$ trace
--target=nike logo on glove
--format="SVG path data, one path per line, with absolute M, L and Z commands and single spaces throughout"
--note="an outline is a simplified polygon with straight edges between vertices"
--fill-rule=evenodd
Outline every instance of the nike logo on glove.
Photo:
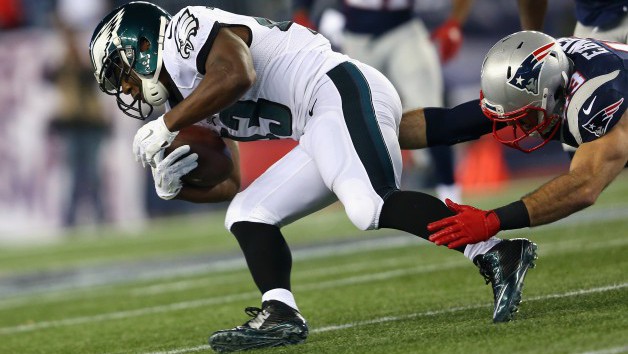
M 591 110 L 595 100 L 596 100 L 597 96 L 594 96 L 594 97 L 589 106 L 587 109 L 583 109 L 583 112 L 587 115 L 589 115 L 591 112 Z

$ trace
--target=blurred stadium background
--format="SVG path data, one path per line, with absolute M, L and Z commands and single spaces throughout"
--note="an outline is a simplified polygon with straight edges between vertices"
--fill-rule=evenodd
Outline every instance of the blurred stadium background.
M 133 161 L 130 149 L 132 136 L 141 123 L 120 114 L 110 97 L 98 93 L 95 82 L 84 69 L 89 65 L 88 44 L 93 28 L 104 14 L 125 1 L 97 0 L 3 0 L 0 4 L 0 125 L 0 243 L 14 243 L 60 239 L 71 229 L 98 230 L 101 224 L 123 229 L 141 228 L 148 219 L 161 216 L 204 212 L 209 210 L 224 209 L 225 205 L 195 205 L 183 202 L 165 202 L 158 199 L 153 190 L 150 174 Z M 477 0 L 464 30 L 465 40 L 458 56 L 444 67 L 448 106 L 478 97 L 479 87 L 479 70 L 483 56 L 495 40 L 520 28 L 514 0 Z M 523 157 L 520 152 L 504 150 L 488 139 L 479 143 L 457 147 L 457 178 L 467 195 L 493 187 L 505 186 L 508 180 L 551 173 L 566 168 L 567 158 L 556 145 L 532 157 Z M 173 1 L 161 0 L 155 2 L 173 13 L 187 5 L 212 5 L 236 12 L 282 20 L 291 19 L 290 0 Z M 248 183 L 273 161 L 292 146 L 290 142 L 242 143 L 244 184 Z M 432 187 L 430 164 L 425 152 L 405 154 L 406 169 L 403 187 L 418 189 Z M 571 0 L 555 0 L 550 2 L 546 31 L 556 36 L 569 35 L 574 23 Z M 450 5 L 450 1 L 417 1 L 417 10 L 431 27 L 443 21 Z M 63 79 L 62 63 L 70 61 L 70 66 L 81 67 L 78 82 L 70 83 Z M 271 154 L 253 154 L 259 145 L 270 146 Z M 71 43 L 74 47 L 68 56 L 66 51 Z
M 126 1 L 96 0 L 0 0 L 0 353 L 183 353 L 207 350 L 204 341 L 208 332 L 242 322 L 242 307 L 256 304 L 258 297 L 236 243 L 222 225 L 226 204 L 203 205 L 161 200 L 154 193 L 151 175 L 132 159 L 131 140 L 140 123 L 121 114 L 112 98 L 100 93 L 89 70 L 88 45 L 92 30 L 104 13 Z M 626 248 L 628 177 L 624 172 L 592 209 L 551 226 L 505 234 L 514 237 L 530 237 L 540 244 L 540 266 L 528 278 L 522 319 L 503 327 L 490 324 L 491 295 L 472 264 L 440 247 L 415 247 L 417 238 L 389 231 L 358 233 L 337 204 L 285 228 L 286 236 L 295 252 L 295 292 L 312 324 L 312 334 L 306 345 L 293 350 L 305 353 L 411 353 L 420 348 L 427 353 L 579 352 L 616 353 L 628 351 L 627 308 Z M 485 208 L 499 206 L 530 191 L 552 175 L 568 168 L 568 158 L 557 143 L 531 155 L 504 149 L 490 139 L 456 146 L 457 180 L 463 187 L 463 199 Z M 460 54 L 444 67 L 448 107 L 479 96 L 479 71 L 484 54 L 497 39 L 520 29 L 515 0 L 476 0 L 464 31 L 464 42 Z M 227 10 L 279 20 L 291 19 L 290 0 L 233 0 L 215 1 L 153 0 L 173 13 L 185 5 L 213 5 Z M 291 146 L 290 142 L 241 143 L 245 185 Z M 429 190 L 433 185 L 429 160 L 422 152 L 407 152 L 405 156 L 404 188 Z M 545 30 L 556 37 L 571 34 L 574 23 L 572 0 L 551 0 Z M 417 9 L 432 29 L 447 15 L 450 1 L 421 0 Z

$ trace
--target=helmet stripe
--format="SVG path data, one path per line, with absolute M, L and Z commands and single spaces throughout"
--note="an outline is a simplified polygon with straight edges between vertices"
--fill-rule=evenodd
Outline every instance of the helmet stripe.
M 556 44 L 554 42 L 550 42 L 534 51 L 533 54 L 536 60 L 540 62 L 542 60 L 550 53 L 550 49 Z
M 121 22 L 124 15 L 124 9 L 122 9 L 112 17 L 107 24 L 105 24 L 94 38 L 91 44 L 91 60 L 100 83 L 99 73 L 102 69 L 103 63 L 110 53 L 109 52 L 110 45 L 112 44 L 113 38 L 117 38 L 117 33 L 120 27 Z

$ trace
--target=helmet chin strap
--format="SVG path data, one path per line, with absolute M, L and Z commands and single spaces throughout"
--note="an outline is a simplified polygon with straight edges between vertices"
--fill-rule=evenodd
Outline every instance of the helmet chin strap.
M 162 106 L 167 100 L 169 95 L 167 90 L 163 84 L 159 80 L 160 71 L 161 71 L 163 63 L 163 58 L 162 54 L 163 50 L 165 34 L 165 28 L 167 24 L 167 19 L 163 15 L 160 19 L 160 30 L 158 42 L 157 67 L 152 78 L 147 78 L 140 76 L 142 83 L 142 93 L 146 103 L 152 106 Z

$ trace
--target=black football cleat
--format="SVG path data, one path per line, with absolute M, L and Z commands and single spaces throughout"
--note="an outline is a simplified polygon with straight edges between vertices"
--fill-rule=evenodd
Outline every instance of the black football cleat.
M 521 302 L 521 296 L 524 279 L 528 269 L 534 268 L 535 264 L 537 245 L 526 239 L 512 239 L 510 240 L 503 240 L 498 244 L 493 247 L 486 253 L 475 257 L 474 262 L 479 268 L 480 272 L 485 279 L 487 284 L 491 283 L 493 288 L 494 302 L 493 322 L 497 323 L 510 321 L 518 310 L 518 307 Z
M 217 331 L 210 336 L 208 342 L 213 350 L 220 353 L 242 351 L 254 349 L 275 347 L 302 343 L 307 338 L 308 332 L 307 323 L 298 311 L 280 301 L 270 300 L 263 303 L 262 308 L 248 307 L 244 311 L 253 318 L 240 326 L 230 329 Z

